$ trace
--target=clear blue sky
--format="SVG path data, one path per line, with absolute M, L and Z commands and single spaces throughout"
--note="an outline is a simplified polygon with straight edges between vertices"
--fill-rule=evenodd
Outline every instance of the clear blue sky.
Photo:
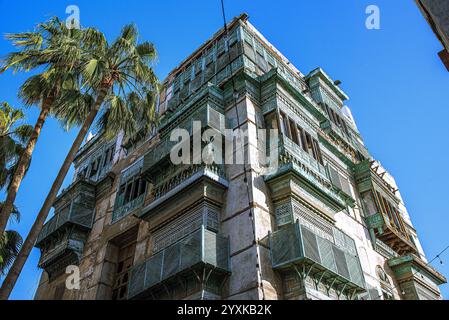
M 436 54 L 442 48 L 412 0 L 393 1 L 389 0 L 300 1 L 226 0 L 228 19 L 247 11 L 251 22 L 287 57 L 305 74 L 319 65 L 332 77 L 343 81 L 342 87 L 350 96 L 350 106 L 370 152 L 395 176 L 428 257 L 433 257 L 449 244 L 449 193 L 446 185 L 449 180 L 449 75 Z M 139 27 L 142 37 L 155 43 L 160 55 L 157 73 L 162 78 L 174 67 L 222 26 L 219 0 L 189 1 L 166 0 L 162 1 L 57 1 L 51 0 L 29 1 L 14 1 L 0 0 L 0 33 L 31 31 L 34 25 L 53 16 L 66 17 L 65 10 L 69 4 L 76 4 L 81 9 L 81 25 L 97 27 L 109 37 L 114 37 L 125 23 L 134 22 Z M 36 149 L 31 168 L 26 177 L 16 203 L 23 215 L 20 225 L 13 225 L 25 237 L 44 199 L 74 137 L 74 132 L 66 133 L 51 119 L 46 125 Z M 39 252 L 34 250 L 12 295 L 13 299 L 31 299 L 37 287 L 40 275 L 37 265 Z M 7 101 L 19 108 L 16 91 L 28 75 L 8 73 L 0 76 L 0 101 Z M 365 25 L 365 8 L 373 3 L 379 6 L 381 13 L 381 30 L 366 30 Z M 446 253 L 444 265 L 434 264 L 449 277 L 449 252 Z M 0 39 L 0 54 L 4 55 L 13 49 L 7 41 Z M 37 116 L 36 108 L 26 112 L 30 122 L 34 123 Z M 443 293 L 449 298 L 449 286 L 443 286 Z

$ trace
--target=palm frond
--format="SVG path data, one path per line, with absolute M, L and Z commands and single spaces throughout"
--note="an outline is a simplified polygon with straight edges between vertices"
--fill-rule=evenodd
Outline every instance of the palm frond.
M 13 134 L 14 137 L 23 144 L 26 144 L 31 136 L 32 132 L 34 131 L 34 127 L 32 125 L 28 125 L 24 124 L 19 126 L 14 129 Z
M 79 90 L 75 89 L 66 89 L 60 98 L 56 100 L 52 108 L 54 112 L 55 117 L 60 120 L 65 129 L 68 130 L 75 126 L 78 126 L 82 124 L 89 113 L 94 103 L 94 98 L 87 92 L 83 92 Z
M 136 47 L 136 51 L 140 58 L 144 60 L 144 61 L 148 63 L 152 63 L 157 57 L 158 55 L 156 50 L 153 44 L 147 41 L 140 44 Z
M 19 233 L 15 231 L 7 231 L 2 235 L 0 235 L 0 275 L 4 275 L 9 267 L 11 266 L 14 260 L 17 256 L 23 243 L 23 240 Z
M 19 89 L 18 96 L 26 106 L 31 106 L 40 103 L 43 97 L 51 95 L 51 84 L 48 80 L 48 78 L 45 74 L 40 74 L 32 76 L 25 81 Z
M 104 34 L 96 29 L 92 28 L 86 28 L 84 31 L 82 42 L 84 48 L 89 49 L 93 49 L 104 53 L 108 45 L 105 37 Z
M 5 35 L 5 39 L 10 40 L 14 46 L 23 48 L 27 50 L 31 49 L 35 50 L 39 50 L 42 46 L 44 41 L 43 35 L 37 32 L 25 32 L 23 33 L 13 33 L 7 34 Z

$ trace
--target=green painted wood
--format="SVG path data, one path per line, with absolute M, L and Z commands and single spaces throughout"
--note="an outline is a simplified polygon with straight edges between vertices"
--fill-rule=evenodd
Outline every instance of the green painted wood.
M 92 226 L 94 217 L 95 197 L 95 186 L 91 183 L 87 181 L 79 179 L 64 191 L 58 197 L 55 203 L 55 214 L 43 227 L 36 242 L 36 247 L 40 247 L 44 246 L 46 241 L 49 241 L 54 234 L 66 227 L 75 226 L 79 228 L 89 230 Z
M 215 275 L 219 275 L 223 279 L 231 273 L 230 262 L 229 239 L 203 228 L 192 233 L 176 243 L 168 247 L 147 259 L 143 264 L 137 266 L 132 269 L 129 283 L 128 298 L 131 299 L 146 292 L 151 292 L 152 289 L 172 279 L 187 273 L 195 274 L 192 270 L 200 269 L 202 275 L 202 268 L 209 268 Z
M 365 282 L 361 266 L 353 240 L 352 241 L 353 249 L 349 251 L 346 247 L 338 245 L 317 235 L 305 226 L 296 223 L 284 226 L 270 235 L 270 249 L 273 268 L 280 271 L 292 269 L 295 264 L 301 270 L 301 266 L 306 266 L 306 270 L 313 269 L 313 272 L 308 271 L 307 274 L 325 274 L 322 280 L 329 284 L 335 281 L 346 284 L 347 287 L 360 293 L 365 292 Z

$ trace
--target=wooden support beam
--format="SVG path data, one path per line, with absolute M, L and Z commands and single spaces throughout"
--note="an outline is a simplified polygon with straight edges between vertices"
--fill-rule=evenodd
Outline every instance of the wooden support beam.
M 318 279 L 318 284 L 321 282 L 324 276 L 327 272 L 328 271 L 324 271 L 320 277 L 319 281 Z
M 190 269 L 193 273 L 199 282 L 201 283 L 201 278 L 194 269 L 190 268 Z
M 317 263 L 313 263 L 310 267 L 309 271 L 306 273 L 305 278 L 307 278 L 310 274 L 313 268 L 316 264 Z
M 357 293 L 357 289 L 354 289 L 352 295 L 351 296 L 351 300 L 354 300 Z
M 178 276 L 176 277 L 181 287 L 185 290 L 186 288 L 185 282 L 183 277 L 182 276 Z
M 303 273 L 302 275 L 301 271 L 299 271 L 298 267 L 294 264 L 292 264 L 293 269 L 295 270 L 301 280 L 303 280 Z
M 212 268 L 207 275 L 205 279 L 205 283 L 206 285 L 208 281 L 214 269 L 215 268 Z
M 335 277 L 328 288 L 328 291 L 330 291 L 335 283 L 336 282 L 336 278 Z
M 340 300 L 341 293 L 342 295 L 344 291 L 346 288 L 347 284 L 346 282 L 343 286 L 343 287 L 340 291 L 340 293 L 337 292 L 337 295 Z

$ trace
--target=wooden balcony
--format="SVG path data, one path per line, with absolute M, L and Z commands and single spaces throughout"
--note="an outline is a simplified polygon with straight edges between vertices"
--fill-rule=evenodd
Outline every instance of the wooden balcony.
M 408 253 L 416 253 L 416 248 L 410 239 L 408 231 L 399 208 L 400 200 L 396 195 L 397 190 L 384 179 L 386 172 L 378 173 L 379 169 L 374 161 L 364 160 L 355 167 L 355 177 L 358 188 L 364 202 L 365 220 L 368 228 L 370 232 L 373 244 L 376 244 L 376 238 L 380 240 L 391 248 L 400 255 Z
M 407 254 L 400 257 L 396 257 L 388 260 L 388 264 L 394 273 L 396 280 L 401 288 L 402 292 L 403 298 L 407 300 L 441 300 L 442 298 L 438 286 L 447 283 L 447 279 L 440 273 L 417 255 L 413 254 Z
M 366 217 L 365 221 L 370 232 L 372 235 L 373 239 L 378 239 L 391 248 L 400 255 L 408 253 L 415 253 L 418 251 L 412 242 L 411 242 L 407 233 L 403 231 L 398 229 L 390 220 L 386 214 L 382 213 L 376 213 L 376 214 Z
M 222 101 L 222 96 L 214 86 L 206 86 L 170 115 L 165 115 L 164 119 L 159 127 L 161 139 L 157 145 L 145 155 L 142 173 L 149 181 L 154 174 L 158 174 L 164 171 L 165 166 L 170 165 L 170 153 L 173 147 L 179 143 L 170 141 L 170 135 L 173 129 L 184 129 L 188 131 L 192 137 L 193 131 L 193 121 L 201 121 L 201 130 L 212 129 L 221 131 L 225 126 L 225 119 L 223 109 L 221 105 Z
M 71 226 L 75 226 L 81 229 L 89 229 L 92 227 L 95 202 L 95 186 L 90 182 L 83 180 L 78 180 L 73 184 L 60 195 L 55 202 L 55 214 L 43 227 L 37 239 L 36 246 L 39 247 L 51 237 L 56 235 L 60 231 L 66 227 Z
M 41 250 L 41 256 L 39 262 L 39 267 L 44 269 L 49 275 L 50 279 L 62 273 L 67 265 L 77 264 L 83 252 L 84 244 L 88 234 L 92 227 L 94 217 L 95 195 L 95 186 L 90 182 L 83 180 L 78 180 L 68 188 L 64 190 L 54 203 L 55 211 L 55 215 L 45 224 L 38 237 L 35 246 Z
M 47 250 L 43 251 L 39 260 L 38 267 L 46 270 L 50 277 L 50 278 L 54 277 L 58 270 L 56 269 L 61 269 L 61 272 L 67 266 L 71 264 L 77 264 L 81 257 L 84 247 L 84 241 L 75 237 L 71 235 L 67 235 L 65 239 L 60 241 L 53 246 L 49 247 Z
M 394 202 L 398 204 L 399 199 L 396 195 L 397 190 L 392 186 L 383 178 L 386 173 L 378 173 L 378 168 L 375 166 L 374 161 L 366 159 L 355 166 L 354 170 L 356 183 L 357 183 L 360 193 L 373 189 L 383 193 L 390 199 Z
M 343 142 L 346 146 L 354 148 L 352 145 L 353 144 L 352 139 L 343 132 L 343 130 L 334 123 L 328 119 L 324 120 L 326 121 L 321 122 L 321 125 L 320 125 L 324 132 L 325 132 L 330 135 L 335 139 L 337 139 Z
M 270 235 L 270 244 L 272 264 L 273 268 L 281 272 L 293 269 L 304 279 L 311 276 L 319 282 L 324 284 L 329 289 L 334 289 L 341 294 L 343 293 L 354 298 L 357 294 L 365 292 L 365 281 L 354 241 L 349 236 L 345 236 L 344 246 L 341 246 L 327 239 L 322 238 L 305 226 L 296 223 L 285 226 Z
M 186 279 L 190 278 L 201 283 L 201 288 L 206 288 L 210 286 L 210 282 L 219 283 L 224 281 L 231 272 L 230 265 L 229 239 L 219 235 L 202 227 L 201 229 L 184 238 L 178 242 L 154 254 L 142 264 L 136 266 L 132 269 L 129 283 L 128 296 L 129 299 L 157 299 L 157 294 L 158 288 L 169 292 L 169 288 L 174 286 L 185 285 Z
M 349 197 L 334 186 L 325 167 L 322 165 L 291 140 L 288 137 L 282 136 L 279 142 L 278 150 L 279 158 L 279 166 L 276 171 L 264 177 L 275 197 L 280 184 L 284 186 L 294 184 L 299 185 L 312 196 L 326 203 L 329 207 L 338 212 L 346 208 L 347 206 L 353 204 Z M 284 191 L 283 197 L 288 193 L 292 194 L 295 188 L 289 188 Z
M 130 213 L 134 210 L 141 208 L 143 206 L 146 194 L 143 194 L 126 204 L 122 206 L 115 208 L 114 209 L 112 217 L 112 222 L 116 222 L 124 217 L 129 213 Z

